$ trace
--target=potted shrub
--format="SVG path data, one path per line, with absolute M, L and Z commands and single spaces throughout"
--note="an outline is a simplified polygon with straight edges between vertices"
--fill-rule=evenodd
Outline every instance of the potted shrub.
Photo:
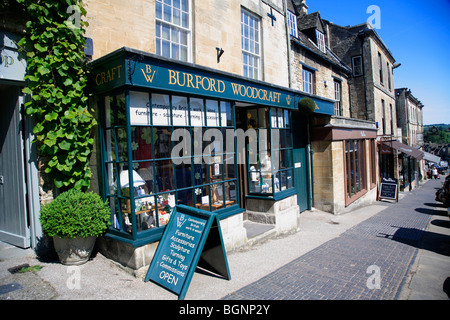
M 103 234 L 110 224 L 110 210 L 108 205 L 103 201 L 99 195 L 92 192 L 86 193 L 72 188 L 71 190 L 61 193 L 58 197 L 48 204 L 44 205 L 41 210 L 40 220 L 44 233 L 49 236 L 53 237 L 54 245 L 56 251 L 62 264 L 69 265 L 77 265 L 87 262 L 92 252 L 97 237 Z

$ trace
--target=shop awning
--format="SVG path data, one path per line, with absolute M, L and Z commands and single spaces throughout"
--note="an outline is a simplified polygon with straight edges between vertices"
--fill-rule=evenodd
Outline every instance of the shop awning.
M 441 158 L 440 157 L 427 152 L 423 152 L 423 159 L 427 161 L 433 162 L 439 164 L 441 160 Z
M 418 160 L 422 160 L 424 155 L 424 151 L 419 150 L 395 140 L 396 141 L 383 142 L 385 145 L 396 149 L 397 150 L 407 154 L 417 159 Z

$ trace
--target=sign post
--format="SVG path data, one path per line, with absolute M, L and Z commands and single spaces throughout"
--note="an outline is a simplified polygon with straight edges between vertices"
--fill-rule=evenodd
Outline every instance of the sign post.
M 207 270 L 220 275 L 230 281 L 230 275 L 218 217 L 215 213 L 194 208 L 183 205 L 177 205 L 174 210 L 151 263 L 144 281 L 151 281 L 160 286 L 177 295 L 181 301 L 184 298 L 197 265 Z
M 382 178 L 382 181 L 381 181 L 379 193 L 378 200 L 383 199 L 387 199 L 394 200 L 398 203 L 398 180 L 394 178 Z

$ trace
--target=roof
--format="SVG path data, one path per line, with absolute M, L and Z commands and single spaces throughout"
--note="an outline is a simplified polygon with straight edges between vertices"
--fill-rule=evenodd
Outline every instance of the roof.
M 292 37 L 291 35 L 291 41 L 296 44 L 307 50 L 314 55 L 319 58 L 333 65 L 338 68 L 342 71 L 348 74 L 351 74 L 352 70 L 343 62 L 337 56 L 331 49 L 326 46 L 326 53 L 322 52 L 315 43 L 304 31 L 309 30 L 313 28 L 323 30 L 323 25 L 321 17 L 319 12 L 315 12 L 310 14 L 301 14 L 297 17 L 298 27 L 298 38 Z

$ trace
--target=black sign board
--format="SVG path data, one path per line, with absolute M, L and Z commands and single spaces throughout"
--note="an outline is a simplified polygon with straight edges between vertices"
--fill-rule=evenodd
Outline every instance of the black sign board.
M 174 210 L 153 258 L 144 281 L 151 281 L 178 295 L 180 300 L 184 298 L 197 265 L 207 270 L 220 275 L 230 281 L 230 275 L 218 217 L 215 213 L 194 208 L 183 205 L 177 205 Z
M 394 178 L 382 178 L 382 180 L 380 186 L 379 194 L 378 199 L 383 199 L 398 200 L 398 180 Z

